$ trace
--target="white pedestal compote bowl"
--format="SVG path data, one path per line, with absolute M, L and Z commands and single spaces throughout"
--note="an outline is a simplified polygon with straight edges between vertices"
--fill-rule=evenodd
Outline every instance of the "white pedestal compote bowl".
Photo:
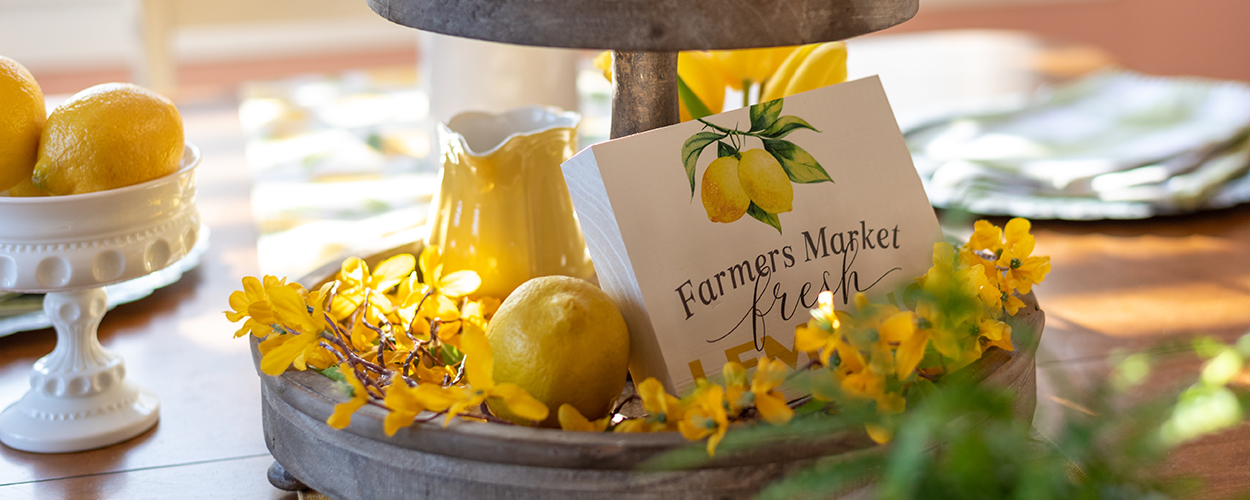
M 30 377 L 31 388 L 22 399 L 0 412 L 0 442 L 23 451 L 50 453 L 79 451 L 114 444 L 143 433 L 159 420 L 159 398 L 126 378 L 124 359 L 100 345 L 96 331 L 108 306 L 104 286 L 148 275 L 177 261 L 195 246 L 201 232 L 200 217 L 195 205 L 195 169 L 201 159 L 197 148 L 187 145 L 179 171 L 145 183 L 111 190 L 77 195 L 30 198 L 0 197 L 0 290 L 30 293 L 47 293 L 42 304 L 58 335 L 53 352 L 35 362 Z

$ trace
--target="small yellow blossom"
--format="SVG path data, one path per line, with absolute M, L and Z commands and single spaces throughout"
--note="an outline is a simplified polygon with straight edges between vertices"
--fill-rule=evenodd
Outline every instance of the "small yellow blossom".
M 610 415 L 594 421 L 590 421 L 579 412 L 576 408 L 569 404 L 565 403 L 560 406 L 557 413 L 558 419 L 562 429 L 566 431 L 597 432 L 601 432 L 605 431 L 611 419 Z
M 420 268 L 425 283 L 436 290 L 439 294 L 453 298 L 468 295 L 476 291 L 481 286 L 481 280 L 475 271 L 465 270 L 446 273 L 442 261 L 442 249 L 437 246 L 428 246 L 423 249 L 420 258 Z
M 636 385 L 637 392 L 641 399 L 648 416 L 644 419 L 635 419 L 624 421 L 615 428 L 615 432 L 656 432 L 668 430 L 677 430 L 677 424 L 681 419 L 684 413 L 684 407 L 682 401 L 664 391 L 663 385 L 656 378 L 650 377 Z
M 1011 327 L 1003 322 L 989 317 L 985 317 L 977 320 L 978 337 L 986 340 L 986 346 L 996 346 L 1007 351 L 1013 351 L 1014 349 L 1011 339 Z
M 549 410 L 546 405 L 531 396 L 516 384 L 508 383 L 496 384 L 493 379 L 493 357 L 485 334 L 474 331 L 466 331 L 462 339 L 465 373 L 471 388 L 452 387 L 447 390 L 455 392 L 457 401 L 450 406 L 444 425 L 448 425 L 453 417 L 481 404 L 489 398 L 498 398 L 507 406 L 508 410 L 520 417 L 533 421 L 543 421 L 549 416 Z
M 351 400 L 336 405 L 333 413 L 326 421 L 329 426 L 336 429 L 346 428 L 350 424 L 351 415 L 367 403 L 369 395 L 365 387 L 356 376 L 351 366 L 347 363 L 343 363 L 338 367 L 352 389 Z
M 841 386 L 842 391 L 849 396 L 861 399 L 867 399 L 874 400 L 883 395 L 886 387 L 884 376 L 866 368 L 857 372 L 849 374 L 842 379 Z
M 305 358 L 307 350 L 316 347 L 321 338 L 319 333 L 301 333 L 299 334 L 284 334 L 265 341 L 262 345 L 266 344 L 267 350 L 262 356 L 261 369 L 263 373 L 273 376 L 281 375 L 289 367 L 297 361 Z M 301 371 L 305 366 L 296 366 Z
M 781 425 L 787 423 L 793 418 L 794 412 L 787 404 L 784 396 L 774 390 L 785 381 L 788 369 L 784 361 L 776 359 L 770 361 L 766 356 L 760 359 L 751 384 L 751 391 L 757 409 L 764 420 L 774 425 Z
M 1009 315 L 1015 315 L 1018 311 L 1021 308 L 1025 305 L 1019 297 L 1009 292 L 1003 292 L 1002 296 L 1003 300 L 1002 304 L 1004 308 Z
M 930 331 L 926 329 L 918 329 L 916 324 L 918 319 L 914 313 L 900 313 L 894 317 L 888 326 L 891 329 L 910 330 L 905 334 L 894 335 L 902 338 L 895 352 L 894 364 L 896 377 L 900 380 L 905 380 L 914 372 L 923 358 L 930 339 Z
M 722 371 L 725 383 L 725 399 L 729 414 L 735 416 L 741 413 L 745 405 L 750 404 L 745 397 L 750 391 L 750 387 L 747 380 L 746 374 L 746 370 L 743 365 L 737 362 L 728 362 L 723 366 Z
M 412 387 L 401 381 L 397 381 L 388 387 L 383 403 L 391 410 L 384 422 L 384 430 L 388 436 L 393 436 L 399 428 L 406 427 L 412 424 L 416 416 L 425 411 L 443 411 L 456 401 L 441 386 L 428 383 Z
M 273 330 L 272 324 L 276 322 L 268 306 L 268 298 L 265 293 L 263 284 L 257 278 L 248 276 L 242 279 L 243 290 L 233 292 L 229 297 L 229 301 L 232 311 L 225 311 L 228 321 L 235 322 L 246 319 L 243 325 L 235 334 L 236 338 L 250 333 L 258 337 L 268 336 Z
M 1050 269 L 1049 257 L 1037 257 L 1031 256 L 1035 243 L 1034 237 L 1029 233 L 1030 224 L 1026 219 L 1014 218 L 1007 223 L 1005 233 L 1006 243 L 997 263 L 998 267 L 1005 269 L 1004 276 L 1011 289 L 1021 294 L 1028 294 L 1034 284 L 1041 283 Z
M 879 424 L 869 423 L 864 425 L 870 438 L 875 442 L 879 444 L 885 444 L 891 441 L 894 433 L 888 428 Z
M 1000 228 L 985 220 L 979 220 L 974 223 L 974 232 L 966 245 L 973 251 L 987 251 L 994 254 L 996 258 L 998 253 L 1003 247 L 1003 234 Z
M 353 257 L 343 261 L 339 276 L 340 288 L 337 292 L 331 305 L 331 313 L 336 320 L 341 320 L 349 316 L 369 298 L 371 306 L 383 309 L 387 313 L 391 312 L 391 301 L 382 293 L 397 286 L 414 271 L 416 258 L 409 254 L 400 254 L 382 261 L 374 272 L 370 272 L 368 264 L 361 259 Z
M 715 450 L 727 431 L 729 424 L 725 409 L 724 394 L 723 387 L 703 381 L 691 396 L 680 419 L 677 423 L 678 429 L 687 440 L 693 441 L 708 438 L 706 449 L 709 456 L 714 456 Z

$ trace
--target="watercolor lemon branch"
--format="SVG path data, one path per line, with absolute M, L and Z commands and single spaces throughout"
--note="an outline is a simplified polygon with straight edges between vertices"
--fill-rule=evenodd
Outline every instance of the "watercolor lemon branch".
M 784 98 L 749 106 L 750 125 L 746 131 L 717 125 L 701 118 L 704 129 L 688 138 L 682 146 L 681 157 L 694 199 L 698 161 L 704 150 L 715 142 L 717 146 L 717 158 L 705 169 L 701 184 L 701 200 L 710 221 L 724 223 L 734 222 L 746 214 L 782 232 L 779 214 L 792 211 L 793 183 L 807 184 L 834 181 L 817 160 L 801 147 L 785 138 L 794 131 L 804 129 L 821 132 L 798 116 L 781 115 Z M 747 137 L 753 137 L 762 143 L 763 148 L 746 149 Z

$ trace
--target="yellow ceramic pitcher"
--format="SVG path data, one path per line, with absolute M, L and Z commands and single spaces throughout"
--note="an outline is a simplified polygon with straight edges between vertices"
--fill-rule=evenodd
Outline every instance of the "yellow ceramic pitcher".
M 443 247 L 444 272 L 468 269 L 477 271 L 483 282 L 475 296 L 487 295 L 503 298 L 523 282 L 536 276 L 561 275 L 592 279 L 593 269 L 559 165 L 576 152 L 576 127 L 580 119 L 579 114 L 548 107 L 533 106 L 514 109 L 500 114 L 470 112 L 457 115 L 439 129 L 443 164 L 440 193 L 434 203 L 431 232 L 426 243 Z

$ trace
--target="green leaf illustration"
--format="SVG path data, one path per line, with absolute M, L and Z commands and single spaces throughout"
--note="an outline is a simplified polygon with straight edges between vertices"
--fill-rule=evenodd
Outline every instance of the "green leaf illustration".
M 769 213 L 760 208 L 753 202 L 751 202 L 747 210 L 747 214 L 758 220 L 771 226 L 778 230 L 779 234 L 782 234 L 782 230 L 780 222 L 776 214 Z
M 821 132 L 804 120 L 796 116 L 790 115 L 780 117 L 759 135 L 776 139 L 780 139 L 792 132 L 799 129 L 808 129 L 817 132 Z
M 763 139 L 764 149 L 775 157 L 786 172 L 792 182 L 802 183 L 834 182 L 816 159 L 804 150 L 790 141 L 771 139 Z
M 698 159 L 704 148 L 714 142 L 715 142 L 727 136 L 713 132 L 698 132 L 689 138 L 684 144 L 682 150 L 682 159 L 690 185 L 691 193 L 692 199 L 695 192 L 695 186 L 696 170 Z
M 783 98 L 753 105 L 749 109 L 751 124 L 750 132 L 758 132 L 770 128 L 777 119 L 780 114 L 783 104 Z
M 739 152 L 736 148 L 731 145 L 724 142 L 718 142 L 718 158 L 730 156 L 739 156 Z
M 692 118 L 697 119 L 711 115 L 712 113 L 696 94 L 688 86 L 680 76 L 678 78 L 678 93 L 683 105 L 689 113 Z

